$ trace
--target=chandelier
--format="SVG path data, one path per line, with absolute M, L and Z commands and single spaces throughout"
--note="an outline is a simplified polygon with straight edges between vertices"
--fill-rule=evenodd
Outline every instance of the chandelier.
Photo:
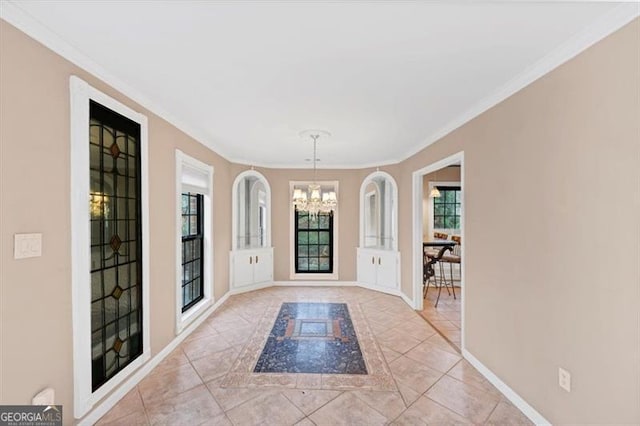
M 292 204 L 297 211 L 306 212 L 313 218 L 317 218 L 319 213 L 331 213 L 337 208 L 337 199 L 335 191 L 323 191 L 321 187 L 316 181 L 317 145 L 318 139 L 322 136 L 327 137 L 331 135 L 328 132 L 320 130 L 308 130 L 300 133 L 300 137 L 310 137 L 313 141 L 313 181 L 306 190 L 299 188 L 294 189 Z

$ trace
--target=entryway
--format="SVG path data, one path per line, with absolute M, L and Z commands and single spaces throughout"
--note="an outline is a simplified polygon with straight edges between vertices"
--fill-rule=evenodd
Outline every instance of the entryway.
M 460 351 L 463 347 L 464 329 L 464 241 L 464 154 L 460 152 L 417 170 L 413 174 L 413 201 L 414 217 L 413 230 L 414 240 L 414 298 L 416 310 L 447 340 Z

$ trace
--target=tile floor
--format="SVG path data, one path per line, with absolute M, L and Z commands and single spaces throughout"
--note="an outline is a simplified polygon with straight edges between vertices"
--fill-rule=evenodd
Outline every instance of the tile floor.
M 455 287 L 456 300 L 443 288 L 437 308 L 434 306 L 437 298 L 438 289 L 434 287 L 430 287 L 423 304 L 423 310 L 418 313 L 427 320 L 429 324 L 435 328 L 440 334 L 460 352 L 461 342 L 461 287 Z
M 274 287 L 231 297 L 110 411 L 99 421 L 98 425 L 293 425 L 474 424 L 531 424 L 526 417 L 459 355 L 457 351 L 425 321 L 399 298 L 356 287 L 317 288 L 303 287 Z M 350 388 L 346 390 L 324 388 L 318 374 L 299 374 L 295 383 L 286 387 L 276 385 L 235 388 L 221 386 L 225 377 L 254 334 L 262 313 L 275 303 L 308 301 L 323 302 L 337 300 L 352 304 L 358 304 L 392 374 L 396 390 L 390 391 Z

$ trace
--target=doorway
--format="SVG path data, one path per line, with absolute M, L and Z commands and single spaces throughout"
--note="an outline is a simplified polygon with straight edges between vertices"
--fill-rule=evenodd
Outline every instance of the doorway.
M 413 222 L 414 308 L 447 340 L 460 351 L 464 348 L 465 267 L 464 258 L 464 152 L 459 152 L 413 172 Z M 424 242 L 435 241 L 453 244 L 452 253 L 446 252 L 447 257 L 435 263 L 433 267 L 436 276 L 428 280 L 429 287 L 425 287 L 424 272 Z

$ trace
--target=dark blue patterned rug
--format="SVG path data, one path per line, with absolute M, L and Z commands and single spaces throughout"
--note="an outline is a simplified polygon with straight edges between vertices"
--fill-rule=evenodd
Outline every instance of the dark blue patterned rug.
M 330 374 L 368 374 L 346 303 L 283 303 L 267 341 L 254 369 L 254 373 L 307 373 Z

